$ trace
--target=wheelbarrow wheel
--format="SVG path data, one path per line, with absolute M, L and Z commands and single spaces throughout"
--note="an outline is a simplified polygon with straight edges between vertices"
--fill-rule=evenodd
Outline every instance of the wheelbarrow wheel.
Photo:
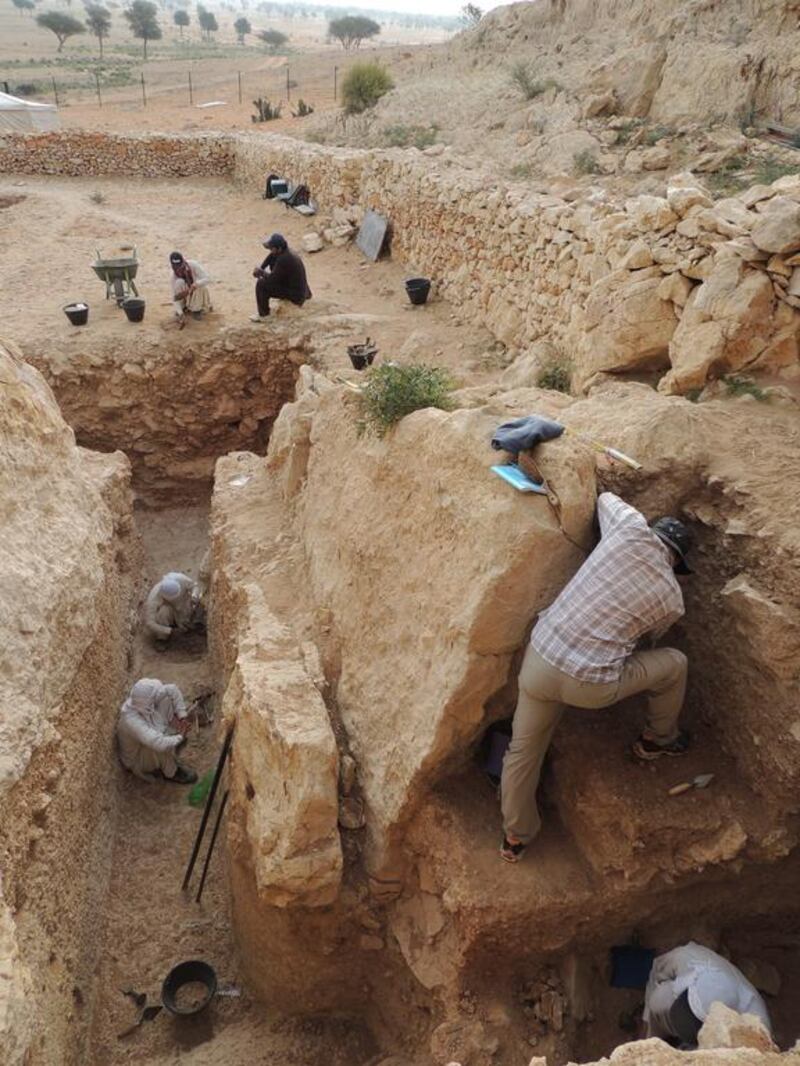
M 114 278 L 114 288 L 115 298 L 118 305 L 121 305 L 126 297 L 123 282 L 121 278 Z

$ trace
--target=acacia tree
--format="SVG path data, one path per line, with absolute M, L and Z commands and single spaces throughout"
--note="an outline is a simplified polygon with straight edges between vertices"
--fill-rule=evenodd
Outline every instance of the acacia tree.
M 288 41 L 288 36 L 280 31 L 274 30 L 266 30 L 259 33 L 259 39 L 265 43 L 273 53 Z
M 174 12 L 173 19 L 175 24 L 179 27 L 180 36 L 183 40 L 183 29 L 190 24 L 190 18 L 189 14 L 186 10 L 180 9 Z
M 219 27 L 215 15 L 198 3 L 197 8 L 197 16 L 199 24 L 208 41 L 210 41 L 212 33 L 217 31 Z
M 12 0 L 13 5 L 24 15 L 26 11 L 29 12 L 35 9 L 35 4 L 30 0 Z
M 133 0 L 132 6 L 123 12 L 124 17 L 128 21 L 132 34 L 135 38 L 143 40 L 143 59 L 147 60 L 147 45 L 149 40 L 159 40 L 162 36 L 162 32 L 158 22 L 156 5 L 148 0 Z
M 359 49 L 362 40 L 378 35 L 381 31 L 380 25 L 373 20 L 363 16 L 346 16 L 329 22 L 328 35 L 340 41 L 345 50 L 352 48 Z
M 100 4 L 94 3 L 86 3 L 86 19 L 89 30 L 98 40 L 101 59 L 103 55 L 103 40 L 108 37 L 111 26 L 111 16 L 109 10 Z
M 82 22 L 72 16 L 57 11 L 49 11 L 36 16 L 36 22 L 41 26 L 49 30 L 55 34 L 59 42 L 57 51 L 61 52 L 65 41 L 71 36 L 86 33 L 86 27 Z
M 462 23 L 469 28 L 476 26 L 483 18 L 484 12 L 480 7 L 472 3 L 466 3 L 461 9 L 459 17 Z
M 245 36 L 252 33 L 252 25 L 246 17 L 242 16 L 235 21 L 234 26 L 240 45 L 244 45 L 245 41 Z

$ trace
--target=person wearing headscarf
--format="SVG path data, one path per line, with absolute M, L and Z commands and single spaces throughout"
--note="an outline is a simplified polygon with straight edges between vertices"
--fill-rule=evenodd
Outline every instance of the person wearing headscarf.
M 286 300 L 300 306 L 312 296 L 307 280 L 305 268 L 302 259 L 295 253 L 289 249 L 286 239 L 278 232 L 261 241 L 269 253 L 260 266 L 254 269 L 253 276 L 257 279 L 255 290 L 258 312 L 250 316 L 252 322 L 264 322 L 270 314 L 269 301 L 271 297 Z
M 760 1019 L 770 1036 L 772 1032 L 769 1015 L 763 999 L 738 968 L 710 949 L 691 941 L 655 958 L 645 993 L 644 1021 L 647 1037 L 657 1037 L 684 1049 L 696 1049 L 699 1031 L 707 1017 L 713 1003 L 718 1002 L 741 1014 L 752 1014 Z
M 180 572 L 170 572 L 163 576 L 152 588 L 145 603 L 144 618 L 145 625 L 151 636 L 158 641 L 167 641 L 176 629 L 185 632 L 204 623 L 201 590 L 192 578 Z
M 197 780 L 197 773 L 177 762 L 177 751 L 186 743 L 185 732 L 189 725 L 185 703 L 179 688 L 172 684 L 163 684 L 160 680 L 144 678 L 135 683 L 121 708 L 117 727 L 118 747 L 121 762 L 134 775 L 144 780 L 153 781 L 159 776 L 174 783 L 188 784 Z
M 185 325 L 185 313 L 191 313 L 194 318 L 200 318 L 203 312 L 212 311 L 209 287 L 210 277 L 198 261 L 185 259 L 181 252 L 175 251 L 170 254 L 169 260 L 172 270 L 171 278 L 173 298 L 173 306 L 179 329 Z

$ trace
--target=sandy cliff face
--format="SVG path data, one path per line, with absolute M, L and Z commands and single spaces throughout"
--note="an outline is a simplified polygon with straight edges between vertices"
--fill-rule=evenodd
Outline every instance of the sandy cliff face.
M 3 577 L 0 595 L 0 705 L 0 844 L 3 872 L 0 924 L 3 930 L 0 968 L 7 979 L 0 990 L 0 1055 L 5 1063 L 56 1064 L 72 1062 L 85 1032 L 97 942 L 97 909 L 102 899 L 110 841 L 107 785 L 114 765 L 112 735 L 125 666 L 134 544 L 131 531 L 129 465 L 122 455 L 97 456 L 78 448 L 43 378 L 15 352 L 0 346 L 0 421 L 2 450 L 0 571 Z

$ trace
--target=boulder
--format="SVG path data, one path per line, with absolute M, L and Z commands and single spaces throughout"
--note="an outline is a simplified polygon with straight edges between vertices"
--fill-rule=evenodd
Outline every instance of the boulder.
M 323 238 L 317 232 L 311 232 L 303 235 L 301 239 L 303 247 L 306 252 L 313 253 L 323 250 L 324 246 Z
M 786 255 L 800 250 L 800 204 L 786 197 L 776 197 L 769 201 L 770 209 L 761 214 L 751 230 L 751 238 L 757 247 L 766 252 Z
M 664 170 L 669 166 L 671 159 L 671 154 L 668 148 L 664 145 L 658 144 L 643 150 L 641 160 L 641 166 L 644 171 L 651 171 Z
M 715 1049 L 751 1048 L 764 1052 L 778 1051 L 764 1025 L 756 1015 L 739 1013 L 719 1002 L 714 1002 L 711 1007 L 698 1036 L 698 1049 L 704 1051 Z
M 672 370 L 659 382 L 659 389 L 668 392 L 684 392 L 688 389 L 702 387 L 710 376 L 715 377 L 756 361 L 768 345 L 774 330 L 772 315 L 774 302 L 772 284 L 766 274 L 751 268 L 738 257 L 732 257 L 717 263 L 708 279 L 691 293 L 671 343 L 669 353 Z
M 658 294 L 664 276 L 656 266 L 630 273 L 626 270 L 618 270 L 602 279 L 591 288 L 582 311 L 576 313 L 574 325 L 577 329 L 575 362 L 576 384 L 582 388 L 598 371 L 615 372 L 666 365 L 669 345 L 678 323 L 671 305 Z
M 594 500 L 593 460 L 589 452 L 565 438 L 550 444 L 542 463 L 561 500 L 565 537 L 546 500 L 532 502 L 489 472 L 490 465 L 502 458 L 488 446 L 493 430 L 509 414 L 480 408 L 447 413 L 429 408 L 405 417 L 383 440 L 358 434 L 359 400 L 347 390 L 337 389 L 323 393 L 313 414 L 304 494 L 315 506 L 297 508 L 297 534 L 307 551 L 307 575 L 314 602 L 327 619 L 321 657 L 336 656 L 338 706 L 358 768 L 367 814 L 367 846 L 370 872 L 376 876 L 389 866 L 391 845 L 401 839 L 403 826 L 447 766 L 473 743 L 485 720 L 484 702 L 505 683 L 513 654 L 521 644 L 532 615 L 552 598 L 581 561 L 577 546 L 590 529 Z M 274 476 L 281 477 L 280 456 L 268 456 Z
M 616 99 L 613 91 L 606 92 L 589 96 L 585 101 L 581 109 L 581 114 L 582 118 L 587 119 L 593 118 L 603 114 L 612 114 L 616 106 Z
M 674 227 L 678 221 L 678 217 L 674 212 L 665 198 L 648 195 L 643 195 L 626 201 L 625 208 L 633 223 L 640 232 L 657 231 L 670 227 Z

